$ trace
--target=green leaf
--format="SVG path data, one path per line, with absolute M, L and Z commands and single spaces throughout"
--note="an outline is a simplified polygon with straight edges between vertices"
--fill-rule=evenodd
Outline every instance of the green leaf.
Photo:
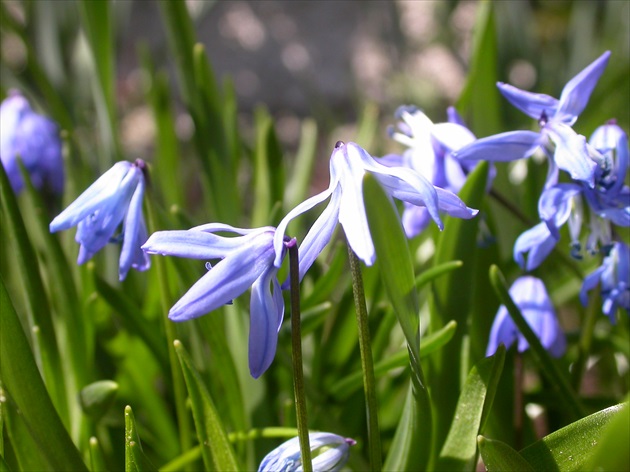
M 49 304 L 40 272 L 38 258 L 32 245 L 19 209 L 16 198 L 8 179 L 4 166 L 0 166 L 0 197 L 2 208 L 3 231 L 8 241 L 8 245 L 15 253 L 25 299 L 28 318 L 28 326 L 32 331 L 36 347 L 35 354 L 36 364 L 42 366 L 42 374 L 51 396 L 53 402 L 63 422 L 69 424 L 69 416 L 65 385 L 63 381 L 63 371 Z
M 462 365 L 462 347 L 464 336 L 469 328 L 469 321 L 473 311 L 471 301 L 479 278 L 476 273 L 476 266 L 480 251 L 477 244 L 477 235 L 480 222 L 480 215 L 468 220 L 446 216 L 444 230 L 439 236 L 433 263 L 435 267 L 454 261 L 462 261 L 463 267 L 435 280 L 430 300 L 431 318 L 431 332 L 440 329 L 447 321 L 454 320 L 457 324 L 458 328 L 447 349 L 442 350 L 430 359 L 429 363 L 432 394 L 436 417 L 436 439 L 435 446 L 438 451 L 446 437 L 457 402 L 462 383 L 469 369 Z M 489 167 L 487 162 L 480 162 L 468 176 L 465 184 L 458 195 L 471 208 L 481 209 L 485 198 Z
M 130 406 L 126 406 L 124 414 L 125 416 L 125 472 L 157 471 L 157 468 L 153 466 L 146 456 L 143 451 L 136 424 L 133 412 Z
M 110 380 L 101 380 L 90 384 L 82 389 L 79 394 L 79 402 L 84 412 L 95 420 L 103 416 L 112 405 L 118 390 L 118 384 Z
M 480 435 L 477 439 L 480 453 L 483 459 L 485 469 L 489 472 L 511 471 L 518 472 L 533 472 L 535 469 L 515 450 L 505 443 L 497 440 L 486 438 Z
M 603 433 L 599 435 L 600 439 L 595 448 L 591 453 L 586 470 L 609 471 L 630 470 L 630 449 L 627 447 L 630 442 L 630 409 L 628 401 L 626 401 L 621 408 L 614 413 L 614 418 L 610 419 L 608 424 L 604 428 Z
M 600 411 L 579 420 L 546 436 L 542 439 L 524 449 L 519 453 L 537 470 L 568 472 L 582 470 L 595 470 L 595 467 L 584 467 L 589 464 L 598 465 L 595 461 L 602 457 L 600 454 L 610 450 L 613 457 L 607 459 L 619 458 L 620 452 L 625 450 L 627 455 L 628 445 L 627 441 L 616 444 L 622 444 L 621 449 L 614 449 L 616 441 L 605 446 L 599 452 L 598 443 L 611 438 L 605 436 L 607 427 L 611 422 L 613 426 L 621 422 L 618 418 L 627 417 L 627 409 L 623 412 L 624 404 L 619 404 Z M 628 437 L 628 422 L 624 421 L 620 430 L 621 435 L 614 439 L 622 439 L 624 434 Z M 607 449 L 610 445 L 613 449 Z M 614 428 L 611 432 L 615 434 Z
M 87 470 L 79 452 L 74 445 L 53 405 L 44 385 L 27 340 L 3 280 L 0 283 L 0 341 L 0 377 L 8 395 L 15 404 L 31 434 L 53 468 L 57 470 Z
M 527 341 L 540 369 L 559 396 L 563 399 L 562 403 L 568 412 L 577 418 L 584 417 L 584 410 L 575 392 L 571 387 L 566 374 L 561 371 L 556 362 L 542 345 L 540 340 L 533 331 L 529 324 L 523 316 L 520 310 L 513 301 L 511 297 L 504 277 L 497 265 L 490 268 L 490 280 L 493 287 L 501 302 L 507 309 L 510 316 L 519 330 L 523 335 Z
M 91 472 L 104 472 L 108 470 L 103 455 L 98 439 L 95 437 L 90 437 L 89 442 L 90 468 Z
M 499 101 L 500 96 L 496 86 L 498 61 L 497 60 L 497 37 L 494 16 L 494 8 L 491 1 L 485 0 L 479 4 L 473 35 L 472 55 L 467 81 L 457 103 L 457 109 L 467 118 L 469 126 L 480 136 L 486 136 L 501 131 L 501 121 Z
M 436 466 L 436 470 L 449 470 L 474 471 L 477 460 L 477 436 L 482 432 L 495 396 L 505 357 L 505 348 L 501 346 L 494 355 L 485 359 L 472 368 L 460 395 L 453 421 Z
M 462 261 L 450 261 L 438 265 L 427 270 L 426 270 L 416 277 L 415 282 L 417 290 L 418 289 L 431 282 L 439 277 L 463 266 Z
M 203 382 L 202 378 L 192 365 L 192 360 L 179 340 L 175 340 L 174 346 L 182 368 L 191 403 L 194 420 L 199 442 L 202 446 L 202 456 L 206 470 L 240 470 L 223 426 L 209 393 Z
M 424 470 L 429 460 L 431 437 L 432 421 L 430 400 L 419 361 L 419 308 L 412 262 L 406 238 L 396 210 L 375 178 L 368 174 L 363 180 L 363 189 L 366 212 L 379 266 L 381 279 L 408 344 L 412 383 L 408 397 L 410 417 L 407 422 L 400 422 L 394 441 L 406 446 L 397 448 L 389 454 L 384 465 L 385 470 L 403 469 Z

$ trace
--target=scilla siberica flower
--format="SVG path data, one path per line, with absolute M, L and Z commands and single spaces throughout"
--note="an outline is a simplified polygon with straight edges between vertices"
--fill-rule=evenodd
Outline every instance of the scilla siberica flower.
M 320 472 L 330 472 L 339 471 L 344 466 L 348 459 L 350 446 L 357 444 L 354 440 L 329 433 L 309 433 L 310 446 L 313 456 L 312 460 L 313 470 Z M 272 451 L 264 458 L 259 467 L 258 472 L 298 472 L 303 470 L 300 449 L 299 438 L 295 437 L 287 441 Z
M 581 288 L 580 297 L 581 302 L 586 306 L 588 299 L 588 292 L 600 284 L 603 301 L 602 310 L 609 318 L 614 325 L 616 321 L 615 316 L 618 307 L 623 308 L 630 314 L 630 249 L 624 242 L 616 242 L 611 246 L 609 254 L 605 257 L 601 266 L 586 277 Z
M 18 193 L 23 189 L 24 185 L 18 162 L 20 158 L 34 186 L 39 189 L 47 187 L 55 193 L 59 194 L 63 192 L 64 182 L 64 171 L 62 157 L 62 147 L 57 127 L 53 121 L 33 111 L 26 98 L 17 91 L 11 90 L 9 95 L 0 105 L 0 158 L 7 174 L 13 190 Z
M 623 184 L 628 168 L 628 141 L 626 133 L 612 121 L 596 129 L 588 143 L 599 156 L 599 164 L 596 169 L 593 187 L 582 182 L 559 183 L 546 188 L 539 199 L 539 212 L 542 222 L 521 234 L 514 245 L 514 258 L 525 270 L 533 270 L 547 257 L 560 238 L 559 229 L 562 225 L 568 223 L 573 255 L 577 258 L 581 257 L 580 235 L 582 230 L 583 214 L 583 201 L 590 207 L 590 220 L 586 249 L 592 254 L 597 252 L 598 245 L 608 249 L 612 242 L 611 225 L 626 227 L 630 226 L 630 189 Z
M 284 314 L 284 302 L 277 276 L 278 269 L 274 266 L 275 252 L 273 243 L 275 228 L 265 227 L 254 229 L 242 229 L 219 223 L 212 223 L 181 231 L 162 231 L 153 233 L 143 247 L 147 253 L 207 260 L 221 259 L 169 310 L 169 319 L 176 321 L 185 321 L 204 315 L 226 304 L 243 293 L 251 286 L 249 350 L 249 366 L 251 375 L 256 378 L 263 374 L 271 364 L 276 353 L 278 331 L 282 323 Z M 281 262 L 287 248 L 295 244 L 295 240 L 286 238 L 282 242 Z M 214 234 L 218 232 L 228 232 L 240 235 L 235 237 L 226 237 Z
M 378 162 L 388 166 L 398 166 L 411 168 L 426 178 L 435 186 L 456 193 L 460 191 L 466 180 L 467 175 L 477 163 L 455 160 L 450 153 L 475 141 L 475 136 L 464 126 L 463 121 L 455 109 L 450 107 L 448 111 L 449 122 L 434 124 L 423 112 L 412 106 L 401 106 L 396 112 L 396 116 L 403 121 L 398 123 L 398 131 L 391 127 L 389 133 L 393 139 L 408 147 L 402 155 L 392 154 L 379 158 Z M 430 217 L 426 207 L 405 203 L 402 221 L 407 237 L 411 238 L 421 233 L 429 223 Z
M 147 239 L 147 231 L 142 211 L 143 198 L 145 187 L 145 162 L 139 159 L 133 163 L 125 161 L 118 162 L 98 179 L 59 215 L 50 224 L 50 232 L 56 232 L 77 226 L 76 240 L 80 245 L 77 263 L 83 264 L 108 243 L 122 241 L 122 246 L 119 263 L 119 279 L 124 280 L 131 267 L 142 272 L 150 267 L 150 261 L 147 255 L 142 251 L 141 246 Z M 115 234 L 122 224 L 121 234 Z
M 457 159 L 466 160 L 511 161 L 530 156 L 539 146 L 552 157 L 549 161 L 550 165 L 547 186 L 555 184 L 558 178 L 558 168 L 567 171 L 572 178 L 594 186 L 595 170 L 597 163 L 597 155 L 593 153 L 583 136 L 577 134 L 571 127 L 585 107 L 608 61 L 611 52 L 607 51 L 573 78 L 565 85 L 559 100 L 546 94 L 531 93 L 501 82 L 497 84 L 500 91 L 513 105 L 529 116 L 537 120 L 540 126 L 540 132 L 524 131 L 515 131 L 503 133 L 480 139 L 454 153 Z M 555 150 L 551 151 L 551 141 L 555 146 Z
M 443 225 L 438 211 L 443 211 L 453 216 L 469 219 L 479 212 L 468 207 L 453 193 L 432 185 L 427 179 L 411 169 L 400 167 L 387 167 L 378 162 L 357 144 L 350 142 L 346 144 L 340 141 L 335 146 L 330 161 L 330 183 L 328 189 L 304 201 L 288 213 L 279 224 L 274 240 L 276 255 L 275 264 L 278 268 L 281 263 L 283 237 L 289 221 L 330 197 L 330 203 L 313 225 L 300 245 L 300 279 L 302 277 L 331 238 L 337 222 L 341 223 L 350 246 L 359 259 L 369 266 L 373 264 L 375 259 L 375 251 L 368 225 L 364 204 L 362 190 L 363 178 L 367 172 L 373 174 L 388 195 L 414 205 L 425 206 L 431 217 L 442 230 Z
M 511 298 L 521 311 L 523 316 L 539 339 L 544 348 L 548 350 L 555 358 L 563 355 L 566 349 L 566 338 L 560 326 L 553 306 L 542 280 L 531 276 L 524 276 L 515 280 L 509 291 Z M 486 356 L 493 355 L 501 343 L 508 348 L 516 342 L 518 351 L 523 352 L 529 348 L 529 344 L 525 338 L 520 332 L 510 316 L 505 306 L 501 305 L 497 313 L 491 329 Z

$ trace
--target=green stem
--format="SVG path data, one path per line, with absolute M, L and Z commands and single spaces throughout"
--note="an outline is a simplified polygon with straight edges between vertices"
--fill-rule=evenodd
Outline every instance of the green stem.
M 174 323 L 166 316 L 163 316 L 165 331 L 167 339 L 167 344 L 175 401 L 175 405 L 180 441 L 180 445 L 182 452 L 186 451 L 190 448 L 192 443 L 190 423 L 190 418 L 186 406 L 187 393 L 183 375 L 177 355 L 174 346 L 174 342 L 177 337 Z M 161 257 L 155 257 L 151 259 L 156 266 L 160 291 L 161 304 L 165 314 L 169 311 L 171 304 L 171 300 L 167 274 L 165 264 L 165 260 Z M 151 192 L 149 190 L 147 200 L 148 216 L 148 226 L 151 233 L 157 231 L 157 217 L 155 208 L 153 204 Z
M 302 461 L 302 467 L 305 472 L 312 472 L 311 452 L 309 439 L 303 369 L 301 337 L 299 270 L 299 261 L 297 244 L 295 240 L 291 240 L 289 244 L 290 277 L 291 293 L 291 321 L 292 355 L 294 389 L 298 434 L 300 445 Z
M 369 454 L 372 471 L 380 471 L 382 466 L 381 447 L 378 422 L 375 375 L 371 347 L 367 311 L 363 284 L 360 263 L 356 255 L 348 244 L 350 266 L 353 282 L 353 290 L 359 336 L 359 343 L 363 375 L 363 379 L 366 404 L 368 427 Z
M 575 391 L 579 392 L 586 364 L 591 348 L 594 330 L 597 319 L 601 312 L 598 308 L 599 298 L 596 293 L 592 293 L 589 299 L 588 305 L 586 309 L 584 323 L 582 328 L 578 345 L 578 358 L 573 367 L 572 385 Z

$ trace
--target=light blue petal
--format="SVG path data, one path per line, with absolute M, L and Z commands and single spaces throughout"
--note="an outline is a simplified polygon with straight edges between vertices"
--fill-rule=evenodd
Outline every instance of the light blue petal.
M 229 256 L 220 261 L 197 282 L 189 290 L 171 309 L 169 313 L 169 318 L 174 321 L 183 321 L 198 317 L 210 312 L 242 294 L 257 279 L 269 268 L 272 263 L 274 256 L 272 244 L 272 232 L 264 233 L 253 239 L 239 249 L 230 253 Z
M 402 217 L 402 224 L 407 238 L 413 238 L 422 232 L 427 226 L 431 220 L 431 218 L 426 208 L 427 207 L 413 205 L 405 202 L 405 208 Z
M 142 210 L 145 182 L 142 176 L 131 199 L 123 225 L 123 229 L 124 237 L 119 262 L 119 280 L 124 280 L 128 272 L 131 267 L 141 271 L 149 268 L 150 262 L 148 255 L 142 251 L 141 245 L 146 242 L 147 236 L 147 231 L 143 216 Z
M 486 352 L 486 356 L 494 355 L 500 344 L 503 344 L 507 349 L 517 340 L 518 330 L 508 313 L 505 307 L 501 306 L 496 315 L 492 325 Z
M 522 233 L 517 239 L 513 247 L 514 260 L 518 263 L 520 267 L 528 271 L 532 270 L 539 266 L 554 248 L 557 241 L 551 234 L 546 224 L 543 222 Z M 525 261 L 525 254 L 528 254 L 527 261 Z
M 557 112 L 555 118 L 563 121 L 570 125 L 574 123 L 578 116 L 584 109 L 589 99 L 591 94 L 604 70 L 607 65 L 610 55 L 610 51 L 606 51 L 597 59 L 570 80 L 565 86 L 562 92 Z
M 203 231 L 208 233 L 223 232 L 227 232 L 236 233 L 242 235 L 250 235 L 256 233 L 261 233 L 275 230 L 271 226 L 255 228 L 241 228 L 222 223 L 215 223 L 217 222 L 201 225 L 191 228 L 191 230 L 198 231 Z
M 455 107 L 449 106 L 447 109 L 447 118 L 448 122 L 458 124 L 462 126 L 466 127 L 466 124 L 462 117 L 456 109 Z
M 497 86 L 499 90 L 510 103 L 527 115 L 538 121 L 544 113 L 549 117 L 555 115 L 559 102 L 556 98 L 550 96 L 545 94 L 528 92 L 517 88 L 511 85 L 500 82 L 498 82 Z
M 478 214 L 479 210 L 474 209 L 467 207 L 463 201 L 458 196 L 451 192 L 435 186 L 438 198 L 438 206 L 440 210 L 452 216 L 465 219 L 470 219 Z
M 331 200 L 326 208 L 312 226 L 299 247 L 299 269 L 300 281 L 303 278 L 306 272 L 312 265 L 323 249 L 329 242 L 339 219 L 339 212 L 342 195 L 342 189 L 339 187 L 332 193 Z
M 536 133 L 531 131 L 513 131 L 495 135 L 480 139 L 452 153 L 453 157 L 459 160 L 485 160 L 495 162 L 507 162 L 527 157 L 531 155 L 539 145 L 541 137 L 540 133 Z
M 190 229 L 192 230 L 181 230 L 161 231 L 153 233 L 142 247 L 143 250 L 150 254 L 157 254 L 204 260 L 211 259 L 223 258 L 229 253 L 239 248 L 251 238 L 241 237 L 223 237 L 211 233 Z
M 602 265 L 594 271 L 585 277 L 581 288 L 579 297 L 582 305 L 586 306 L 588 302 L 588 292 L 595 288 L 599 284 L 602 273 L 607 269 Z
M 398 167 L 406 165 L 406 159 L 402 155 L 396 154 L 389 154 L 379 158 L 374 158 L 377 162 L 387 167 Z
M 120 188 L 126 180 L 127 176 L 132 165 L 130 162 L 122 161 L 117 163 L 100 177 L 60 214 L 50 223 L 50 231 L 55 232 L 67 229 L 78 224 L 82 220 L 112 200 L 119 198 Z
M 336 181 L 331 180 L 331 186 L 326 190 L 306 200 L 298 205 L 287 214 L 281 221 L 277 227 L 274 238 L 274 247 L 276 256 L 274 261 L 274 265 L 279 268 L 281 266 L 284 254 L 284 248 L 283 248 L 285 232 L 290 221 L 327 199 L 337 185 Z
M 278 330 L 282 322 L 284 311 L 284 304 L 282 296 L 277 296 L 282 292 L 276 280 L 277 269 L 271 264 L 268 269 L 253 283 L 250 304 L 249 361 L 250 372 L 253 378 L 259 378 L 270 366 L 275 356 L 277 345 Z M 274 294 L 271 293 L 270 285 L 274 280 Z
M 562 183 L 544 190 L 539 199 L 538 206 L 539 214 L 542 220 L 546 222 L 551 233 L 556 239 L 560 239 L 559 228 L 566 223 L 571 213 L 572 208 L 571 203 L 572 198 L 581 193 L 582 187 L 576 184 L 568 184 Z
M 593 187 L 594 183 L 595 172 L 597 165 L 589 156 L 585 137 L 576 133 L 570 126 L 559 122 L 551 121 L 544 126 L 544 130 L 551 138 L 554 142 L 556 147 L 554 155 L 554 160 L 559 168 L 568 172 L 573 179 L 582 181 Z
M 465 127 L 454 123 L 437 123 L 431 129 L 431 134 L 434 139 L 449 151 L 453 151 L 458 150 L 467 145 L 473 143 L 476 139 L 473 133 Z

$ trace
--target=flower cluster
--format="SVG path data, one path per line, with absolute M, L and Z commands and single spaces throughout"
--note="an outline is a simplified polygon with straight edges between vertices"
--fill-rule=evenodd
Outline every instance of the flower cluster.
M 34 186 L 39 189 L 47 187 L 56 194 L 61 194 L 64 186 L 64 171 L 62 159 L 62 148 L 57 126 L 53 121 L 35 112 L 31 107 L 27 99 L 16 90 L 11 90 L 9 95 L 0 105 L 0 159 L 14 191 L 18 193 L 25 187 L 19 166 L 19 159 L 28 173 Z

